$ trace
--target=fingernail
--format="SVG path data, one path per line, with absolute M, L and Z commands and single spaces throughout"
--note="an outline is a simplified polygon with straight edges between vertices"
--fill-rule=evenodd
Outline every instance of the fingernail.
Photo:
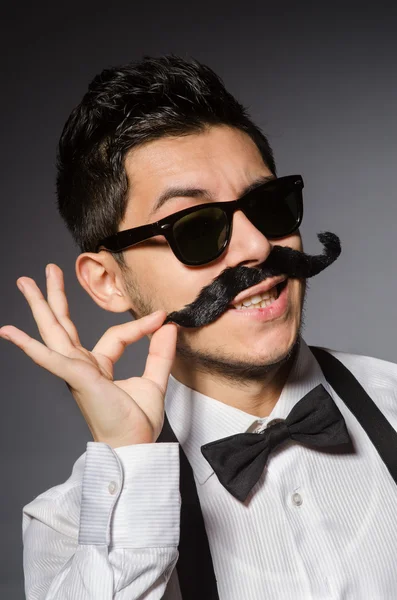
M 1 337 L 6 340 L 11 341 L 11 339 L 8 335 L 1 333 Z
M 24 291 L 24 287 L 22 282 L 20 281 L 18 281 L 17 284 L 18 288 L 22 291 Z
M 46 267 L 46 276 L 49 277 L 50 275 L 50 267 L 48 264 Z

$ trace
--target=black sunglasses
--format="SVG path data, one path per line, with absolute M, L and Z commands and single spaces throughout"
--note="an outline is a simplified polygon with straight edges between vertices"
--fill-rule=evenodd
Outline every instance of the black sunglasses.
M 157 222 L 121 231 L 104 239 L 97 244 L 96 252 L 102 249 L 117 253 L 154 236 L 163 235 L 177 258 L 184 264 L 190 266 L 200 266 L 211 262 L 216 259 L 223 253 L 230 242 L 233 216 L 236 210 L 241 210 L 256 228 L 268 239 L 282 238 L 295 232 L 302 222 L 303 212 L 302 190 L 304 185 L 301 175 L 292 175 L 272 180 L 261 185 L 234 201 L 223 201 L 198 205 L 174 213 Z

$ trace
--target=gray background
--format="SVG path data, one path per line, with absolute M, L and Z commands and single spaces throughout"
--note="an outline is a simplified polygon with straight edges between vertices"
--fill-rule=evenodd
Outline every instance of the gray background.
M 307 305 L 305 338 L 307 342 L 396 361 L 395 329 L 397 196 L 395 179 L 397 151 L 396 13 L 392 3 L 376 2 L 371 10 L 364 3 L 335 5 L 274 2 L 222 4 L 214 2 L 203 3 L 147 2 L 143 7 L 134 2 L 80 3 L 67 2 L 59 6 L 34 3 L 34 8 L 16 3 L 2 14 L 1 57 L 1 268 L 0 325 L 12 324 L 40 340 L 30 309 L 15 284 L 19 276 L 31 276 L 45 292 L 44 265 L 55 261 L 64 271 L 71 312 L 84 344 L 90 349 L 109 326 L 130 319 L 129 314 L 111 314 L 98 308 L 79 285 L 73 270 L 78 251 L 57 213 L 54 190 L 56 144 L 63 125 L 73 106 L 79 102 L 91 78 L 103 68 L 143 57 L 171 52 L 197 57 L 221 75 L 230 91 L 250 110 L 252 116 L 268 135 L 276 156 L 279 174 L 301 173 L 305 181 L 305 215 L 301 230 L 307 252 L 321 250 L 315 233 L 327 229 L 340 235 L 344 254 L 329 270 L 312 280 Z M 1 547 L 0 598 L 23 599 L 21 528 L 21 507 L 43 491 L 65 480 L 91 436 L 64 382 L 34 364 L 23 352 L 9 342 L 0 341 L 1 387 Z M 115 369 L 117 378 L 142 374 L 148 347 L 146 338 L 127 350 Z

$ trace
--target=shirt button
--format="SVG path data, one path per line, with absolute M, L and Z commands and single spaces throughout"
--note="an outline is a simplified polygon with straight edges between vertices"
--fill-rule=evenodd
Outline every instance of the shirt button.
M 111 481 L 108 486 L 108 490 L 111 495 L 114 495 L 117 491 L 118 487 L 116 482 L 115 481 Z
M 299 506 L 303 503 L 303 501 L 302 496 L 298 493 L 294 493 L 292 496 L 292 501 L 294 505 Z
M 263 419 L 257 419 L 255 423 L 256 426 L 252 429 L 252 433 L 259 433 L 263 431 Z

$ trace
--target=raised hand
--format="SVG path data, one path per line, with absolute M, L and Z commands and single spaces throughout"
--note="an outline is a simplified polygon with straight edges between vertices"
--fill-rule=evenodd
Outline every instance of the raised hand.
M 47 302 L 33 279 L 27 277 L 19 278 L 16 283 L 28 302 L 44 343 L 39 342 L 14 326 L 7 325 L 0 328 L 0 336 L 11 341 L 20 348 L 37 364 L 66 381 L 88 425 L 95 441 L 107 443 L 114 448 L 134 444 L 155 442 L 161 431 L 164 419 L 164 399 L 169 376 L 175 355 L 177 336 L 177 326 L 172 323 L 162 326 L 167 313 L 163 309 L 134 321 L 110 327 L 91 351 L 82 347 L 77 330 L 70 317 L 68 303 L 65 293 L 63 271 L 53 263 L 47 266 Z M 153 334 L 143 376 L 117 381 L 113 381 L 113 367 L 127 346 L 137 341 L 147 334 Z

